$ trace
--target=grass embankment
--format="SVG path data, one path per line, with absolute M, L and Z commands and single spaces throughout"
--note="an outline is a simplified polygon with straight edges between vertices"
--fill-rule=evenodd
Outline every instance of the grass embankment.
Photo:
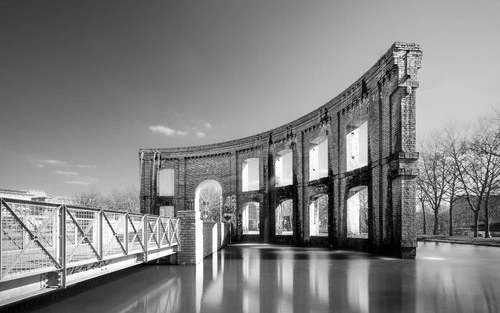
M 421 235 L 417 236 L 417 241 L 441 242 L 464 244 L 478 245 L 485 246 L 493 246 L 500 247 L 500 237 L 494 237 L 490 238 L 478 237 L 477 238 L 471 237 L 452 236 L 436 235 Z

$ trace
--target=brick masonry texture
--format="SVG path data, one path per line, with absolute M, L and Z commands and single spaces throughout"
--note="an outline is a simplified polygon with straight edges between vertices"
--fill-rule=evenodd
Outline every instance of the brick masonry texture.
M 195 192 L 200 183 L 209 179 L 217 180 L 222 187 L 224 200 L 227 196 L 235 195 L 237 203 L 236 218 L 241 219 L 241 210 L 246 202 L 255 201 L 260 204 L 260 235 L 256 237 L 262 243 L 285 243 L 302 246 L 319 245 L 342 249 L 362 250 L 378 254 L 414 259 L 417 245 L 415 231 L 415 177 L 419 174 L 416 165 L 418 154 L 415 150 L 416 136 L 415 132 L 417 73 L 421 65 L 422 52 L 418 44 L 394 43 L 390 48 L 370 69 L 343 92 L 316 110 L 292 122 L 256 135 L 223 143 L 192 147 L 143 149 L 139 151 L 141 198 L 141 212 L 158 214 L 161 205 L 173 205 L 181 220 L 190 210 L 194 210 Z M 347 199 L 350 189 L 365 185 L 368 189 L 368 239 L 347 238 Z M 346 135 L 364 122 L 368 124 L 367 153 L 367 165 L 347 172 L 347 158 Z M 313 238 L 309 233 L 309 205 L 318 194 L 328 194 L 329 211 L 328 218 L 329 236 L 325 239 Z M 309 181 L 309 150 L 319 137 L 328 139 L 328 177 Z M 284 187 L 274 187 L 274 163 L 282 150 L 291 150 L 293 154 L 293 185 Z M 275 210 L 279 203 L 288 199 L 293 199 L 293 237 L 275 236 Z M 249 158 L 259 158 L 259 190 L 242 192 L 242 163 Z M 174 169 L 175 177 L 174 197 L 158 197 L 158 171 L 167 168 Z M 245 240 L 238 220 L 232 235 L 232 241 Z M 195 243 L 188 240 L 180 242 L 182 251 L 195 250 Z M 181 230 L 184 237 L 195 222 L 188 217 Z

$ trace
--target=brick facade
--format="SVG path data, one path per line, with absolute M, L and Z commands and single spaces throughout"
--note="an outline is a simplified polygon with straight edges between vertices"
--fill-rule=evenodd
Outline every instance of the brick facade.
M 415 162 L 419 158 L 415 148 L 416 133 L 415 128 L 415 96 L 418 85 L 417 72 L 420 67 L 422 52 L 417 44 L 395 43 L 367 72 L 343 92 L 316 110 L 290 123 L 260 134 L 224 143 L 193 147 L 160 149 L 141 149 L 139 153 L 141 173 L 141 212 L 157 214 L 161 205 L 173 205 L 179 217 L 189 210 L 194 210 L 195 190 L 200 183 L 208 179 L 216 180 L 222 187 L 224 200 L 227 196 L 235 195 L 237 203 L 236 217 L 241 219 L 241 210 L 245 202 L 255 201 L 260 204 L 260 234 L 256 239 L 267 243 L 286 243 L 303 246 L 322 245 L 336 248 L 365 250 L 378 254 L 409 258 L 415 257 L 416 246 L 415 221 L 415 178 L 418 173 Z M 359 186 L 368 186 L 368 239 L 347 237 L 347 200 L 350 190 Z M 347 151 L 346 134 L 367 122 L 367 165 L 347 172 Z M 325 239 L 311 237 L 309 233 L 309 204 L 320 194 L 328 195 L 329 212 L 328 219 L 329 236 Z M 309 150 L 319 139 L 328 139 L 328 176 L 309 181 Z M 275 209 L 283 200 L 293 199 L 293 236 L 282 238 L 275 235 Z M 293 154 L 293 184 L 289 186 L 275 187 L 274 164 L 282 150 L 291 150 Z M 242 192 L 242 163 L 249 158 L 259 158 L 259 190 Z M 171 197 L 158 197 L 158 171 L 163 168 L 172 168 L 175 172 L 175 195 Z M 232 237 L 234 241 L 245 240 L 238 222 Z

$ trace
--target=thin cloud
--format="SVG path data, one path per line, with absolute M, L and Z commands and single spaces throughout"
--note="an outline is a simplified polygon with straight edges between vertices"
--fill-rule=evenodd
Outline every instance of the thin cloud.
M 28 160 L 34 167 L 42 169 L 48 166 L 54 166 L 52 167 L 62 166 L 66 166 L 66 162 L 64 161 L 53 159 L 48 159 L 32 158 L 28 157 Z
M 198 126 L 185 125 L 184 128 L 186 129 L 185 131 L 174 129 L 164 125 L 152 125 L 148 127 L 150 131 L 171 137 L 178 136 L 186 136 L 192 134 L 199 138 L 203 138 L 207 136 L 205 132 L 201 131 Z M 201 124 L 201 125 L 208 129 L 212 129 L 212 124 L 205 122 Z
M 33 164 L 33 166 L 37 167 L 42 169 L 48 167 L 64 167 L 69 168 L 73 167 L 74 168 L 85 169 L 96 168 L 96 165 L 80 164 L 78 164 L 74 165 L 62 160 L 53 159 L 49 159 L 35 158 L 28 157 L 29 162 Z
M 153 132 L 162 134 L 166 136 L 185 136 L 190 132 L 186 131 L 182 131 L 173 129 L 167 126 L 161 125 L 153 125 L 148 128 Z
M 80 175 L 80 174 L 76 172 L 64 171 L 57 170 L 55 171 L 54 172 L 54 173 L 65 176 L 76 176 Z
M 89 176 L 80 176 L 76 175 L 74 176 L 68 175 L 68 179 L 63 182 L 67 184 L 80 185 L 90 185 L 95 183 L 99 181 L 97 178 Z M 70 178 L 71 176 L 71 180 Z
M 49 165 L 60 166 L 62 166 L 68 164 L 64 161 L 49 159 L 45 160 L 40 160 L 39 162 Z
M 78 164 L 74 166 L 81 169 L 97 168 L 96 167 L 96 165 L 84 165 Z
M 74 185 L 89 185 L 90 183 L 85 181 L 73 180 L 67 180 L 69 181 L 65 181 L 64 183 Z
M 202 138 L 206 137 L 206 134 L 205 133 L 201 131 L 197 131 L 196 135 L 198 138 Z
M 207 134 L 203 131 L 202 131 L 196 126 L 186 126 L 186 128 L 188 128 L 195 134 L 197 138 L 203 138 L 207 136 Z M 203 124 L 206 128 L 207 126 L 207 124 L 211 126 L 209 123 L 205 123 Z

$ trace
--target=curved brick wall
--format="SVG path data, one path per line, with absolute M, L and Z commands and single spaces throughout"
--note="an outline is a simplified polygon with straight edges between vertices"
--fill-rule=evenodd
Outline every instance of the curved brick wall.
M 234 240 L 251 240 L 269 243 L 287 243 L 306 246 L 327 246 L 336 248 L 365 250 L 375 253 L 409 258 L 414 257 L 417 245 L 414 226 L 415 212 L 415 178 L 418 173 L 416 166 L 418 154 L 415 150 L 415 96 L 418 85 L 417 72 L 420 67 L 422 52 L 417 44 L 395 43 L 370 69 L 343 92 L 316 110 L 292 122 L 259 134 L 240 139 L 217 144 L 178 148 L 140 149 L 139 154 L 141 173 L 141 210 L 146 213 L 158 213 L 161 206 L 173 206 L 177 215 L 194 209 L 195 190 L 200 183 L 207 179 L 214 179 L 222 185 L 223 196 L 236 195 L 239 219 L 243 203 L 255 201 L 260 203 L 260 235 L 243 236 L 240 222 L 232 235 Z M 350 190 L 358 186 L 368 186 L 368 238 L 347 238 L 347 200 Z M 367 166 L 348 171 L 346 134 L 363 122 L 367 122 Z M 320 194 L 328 194 L 328 236 L 318 237 L 310 235 L 309 218 L 309 205 L 314 197 Z M 315 180 L 309 180 L 309 150 L 318 138 L 328 138 L 328 176 Z M 279 152 L 291 149 L 293 162 L 293 184 L 285 187 L 274 187 L 274 165 Z M 275 209 L 283 199 L 293 199 L 293 236 L 275 236 Z M 242 192 L 242 171 L 243 161 L 250 158 L 259 158 L 260 190 Z M 163 197 L 158 195 L 158 169 L 174 169 L 174 196 Z

